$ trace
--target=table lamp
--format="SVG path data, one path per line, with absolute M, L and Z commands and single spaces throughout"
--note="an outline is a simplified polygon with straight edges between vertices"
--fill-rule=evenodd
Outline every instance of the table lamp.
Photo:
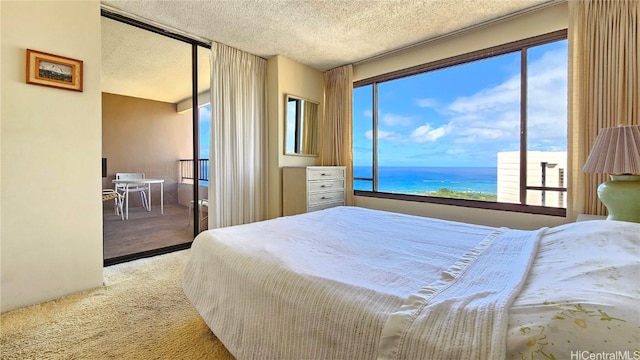
M 600 129 L 593 146 L 583 168 L 583 172 L 610 174 L 610 180 L 599 185 L 597 192 L 602 203 L 607 207 L 609 215 L 607 219 L 634 222 L 640 222 L 640 125 L 625 125 L 616 127 Z

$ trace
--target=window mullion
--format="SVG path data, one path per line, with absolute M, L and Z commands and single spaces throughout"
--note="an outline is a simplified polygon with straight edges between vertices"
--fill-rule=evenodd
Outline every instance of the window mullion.
M 378 83 L 374 82 L 372 88 L 373 95 L 372 103 L 373 101 L 372 112 L 372 158 L 372 189 L 374 192 L 378 191 Z
M 526 206 L 527 200 L 527 123 L 527 48 L 523 48 L 521 51 L 521 68 L 520 101 L 520 183 L 519 187 L 520 191 L 520 203 Z

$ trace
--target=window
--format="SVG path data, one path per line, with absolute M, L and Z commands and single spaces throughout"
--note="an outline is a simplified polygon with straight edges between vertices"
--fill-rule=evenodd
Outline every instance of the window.
M 355 83 L 353 93 L 353 131 L 354 189 L 358 195 L 527 212 L 562 216 L 566 214 L 564 174 L 567 162 L 567 51 L 566 30 L 553 33 L 412 68 Z

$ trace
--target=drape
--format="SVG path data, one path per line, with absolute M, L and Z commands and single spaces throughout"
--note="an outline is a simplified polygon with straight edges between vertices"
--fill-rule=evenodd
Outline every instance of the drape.
M 266 60 L 222 44 L 213 43 L 211 62 L 211 163 L 209 180 L 209 228 L 216 228 L 264 220 L 266 212 L 267 151 L 266 130 Z
M 340 67 L 324 72 L 324 108 L 321 129 L 321 144 L 318 155 L 322 166 L 346 166 L 345 188 L 347 205 L 353 205 L 353 174 L 352 135 L 352 106 L 353 72 L 352 64 Z
M 621 125 L 638 125 L 640 121 L 639 54 L 640 50 L 638 33 L 639 27 L 640 1 L 632 0 L 607 1 L 603 0 L 569 1 L 569 27 L 568 31 L 569 53 L 569 119 L 568 144 L 569 158 L 568 219 L 575 219 L 579 213 L 602 215 L 606 214 L 606 208 L 598 199 L 596 190 L 599 184 L 609 179 L 606 174 L 584 174 L 582 169 L 599 129 Z
M 318 106 L 315 104 L 308 101 L 304 102 L 303 117 L 303 131 L 302 152 L 305 154 L 316 154 L 317 144 L 318 113 Z

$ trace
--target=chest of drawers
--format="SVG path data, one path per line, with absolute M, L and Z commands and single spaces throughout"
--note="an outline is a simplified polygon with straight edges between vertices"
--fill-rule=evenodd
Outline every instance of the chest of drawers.
M 309 166 L 305 167 L 283 167 L 283 215 L 291 215 L 323 209 L 336 206 L 345 205 L 345 167 L 341 166 Z

